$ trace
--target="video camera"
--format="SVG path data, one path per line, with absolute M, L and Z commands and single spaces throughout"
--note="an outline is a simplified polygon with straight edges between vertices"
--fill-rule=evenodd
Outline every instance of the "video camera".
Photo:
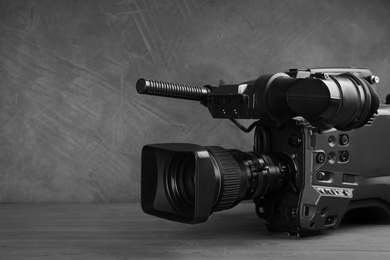
M 145 145 L 142 150 L 141 203 L 144 212 L 164 219 L 191 224 L 205 222 L 213 212 L 229 209 L 244 200 L 253 199 L 257 215 L 266 220 L 269 231 L 281 231 L 301 237 L 314 235 L 325 229 L 337 227 L 347 212 L 356 209 L 378 209 L 390 216 L 390 161 L 386 152 L 390 144 L 387 131 L 390 127 L 390 106 L 381 102 L 371 86 L 380 80 L 367 69 L 345 68 L 318 68 L 303 70 L 294 69 L 284 73 L 262 75 L 258 79 L 237 84 L 221 84 L 217 87 L 210 85 L 199 87 L 142 79 L 137 80 L 136 88 L 138 93 L 199 101 L 208 108 L 213 118 L 228 118 L 246 133 L 255 129 L 253 151 L 247 152 L 215 146 L 204 146 L 183 143 L 155 144 Z M 236 119 L 258 119 L 247 128 L 241 125 Z

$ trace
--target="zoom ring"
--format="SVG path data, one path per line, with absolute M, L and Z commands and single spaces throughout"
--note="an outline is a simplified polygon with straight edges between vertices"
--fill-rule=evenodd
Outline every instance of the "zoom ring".
M 188 85 L 180 84 L 151 80 L 143 79 L 139 79 L 137 83 L 137 91 L 142 94 L 146 94 L 153 95 L 170 97 L 182 99 L 197 100 L 199 101 L 207 97 L 209 90 L 205 88 L 202 88 Z
M 207 147 L 208 151 L 210 152 L 217 162 L 220 169 L 222 186 L 220 198 L 214 208 L 214 211 L 219 211 L 231 208 L 235 205 L 237 201 L 240 188 L 240 170 L 239 166 L 233 156 L 229 152 L 224 149 L 220 147 Z

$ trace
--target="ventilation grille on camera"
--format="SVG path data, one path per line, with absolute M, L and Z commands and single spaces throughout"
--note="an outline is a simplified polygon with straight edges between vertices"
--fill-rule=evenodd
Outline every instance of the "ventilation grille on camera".
M 375 114 L 366 122 L 365 126 L 371 126 L 373 123 L 376 117 L 376 114 Z
M 219 166 L 221 174 L 222 188 L 221 192 L 222 192 L 220 199 L 215 206 L 214 211 L 219 211 L 230 208 L 234 206 L 237 200 L 240 189 L 240 170 L 239 166 L 236 161 L 230 153 L 224 149 L 220 147 L 208 147 L 209 152 L 212 154 Z

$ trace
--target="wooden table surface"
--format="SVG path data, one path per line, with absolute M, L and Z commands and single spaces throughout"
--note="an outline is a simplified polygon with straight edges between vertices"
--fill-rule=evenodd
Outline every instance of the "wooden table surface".
M 188 225 L 166 221 L 144 214 L 137 204 L 0 204 L 0 259 L 147 259 L 154 258 L 177 259 L 353 259 L 390 259 L 390 224 L 343 224 L 338 230 L 329 230 L 318 236 L 300 239 L 277 233 L 267 233 L 264 221 L 257 218 L 252 204 L 244 203 L 232 209 L 213 214 L 207 223 L 195 225 Z

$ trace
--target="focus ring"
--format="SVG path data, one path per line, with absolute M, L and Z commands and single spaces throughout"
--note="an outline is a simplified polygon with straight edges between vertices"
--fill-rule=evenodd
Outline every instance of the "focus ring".
M 212 155 L 217 163 L 220 170 L 222 183 L 221 192 L 219 200 L 214 207 L 214 211 L 219 211 L 231 208 L 235 205 L 237 200 L 240 189 L 240 169 L 238 164 L 232 155 L 226 150 L 220 147 L 207 147 L 207 149 Z

